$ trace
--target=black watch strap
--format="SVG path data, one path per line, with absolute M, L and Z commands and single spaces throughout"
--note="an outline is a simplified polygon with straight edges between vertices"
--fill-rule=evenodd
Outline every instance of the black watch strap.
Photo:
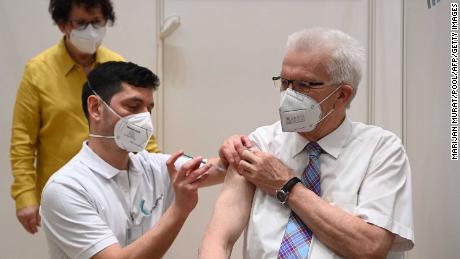
M 302 181 L 297 177 L 294 177 L 290 179 L 282 188 L 282 189 L 285 193 L 289 193 L 291 190 L 295 185 L 296 184 Z

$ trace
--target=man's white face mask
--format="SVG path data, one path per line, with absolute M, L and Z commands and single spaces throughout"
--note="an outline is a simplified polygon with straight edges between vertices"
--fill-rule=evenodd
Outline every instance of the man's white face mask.
M 284 132 L 308 132 L 313 131 L 320 122 L 334 111 L 332 108 L 326 115 L 322 116 L 323 114 L 320 104 L 326 100 L 338 90 L 342 86 L 338 87 L 321 101 L 319 103 L 312 98 L 289 88 L 281 93 L 281 97 L 279 111 L 282 129 Z
M 106 103 L 99 97 L 100 99 L 110 111 L 120 118 L 116 123 L 114 129 L 114 136 L 105 136 L 93 134 L 88 134 L 92 137 L 107 138 L 111 138 L 115 139 L 116 144 L 122 149 L 131 152 L 139 152 L 145 149 L 151 136 L 152 136 L 154 129 L 152 121 L 149 112 L 144 112 L 130 115 L 122 117 L 117 113 Z
M 80 52 L 90 54 L 94 54 L 98 48 L 101 44 L 106 32 L 106 27 L 95 28 L 91 25 L 88 25 L 84 30 L 72 29 L 70 36 L 70 41 Z

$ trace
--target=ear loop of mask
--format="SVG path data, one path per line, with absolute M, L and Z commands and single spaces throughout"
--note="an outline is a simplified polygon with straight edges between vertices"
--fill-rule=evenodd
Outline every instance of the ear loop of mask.
M 87 81 L 89 89 L 93 92 L 93 94 L 97 96 L 108 109 L 117 116 L 121 119 L 122 117 L 111 108 L 96 92 L 91 86 L 89 80 Z M 90 133 L 89 136 L 92 137 L 105 138 L 109 139 L 113 139 L 116 137 L 114 136 L 107 136 L 95 134 Z
M 335 108 L 332 108 L 326 115 L 321 118 L 318 122 L 313 125 L 310 126 L 315 126 L 316 128 L 316 124 L 317 125 L 332 113 L 335 111 Z M 338 90 L 343 86 L 341 85 L 338 87 L 326 97 L 323 100 L 317 104 L 315 105 L 318 106 L 326 100 L 331 96 Z M 312 104 L 312 109 L 314 108 Z

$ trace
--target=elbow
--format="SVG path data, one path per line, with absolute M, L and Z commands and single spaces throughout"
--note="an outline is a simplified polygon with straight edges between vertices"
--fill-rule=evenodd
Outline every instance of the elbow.
M 230 254 L 228 250 L 217 247 L 212 248 L 208 247 L 203 247 L 203 246 L 198 249 L 198 259 L 226 259 L 230 258 Z
M 361 259 L 385 259 L 388 253 L 388 250 L 383 249 L 378 245 L 373 244 L 365 247 L 360 251 L 356 251 L 355 255 L 353 256 L 352 257 L 352 258 Z
M 392 235 L 392 237 L 381 239 L 371 239 L 366 242 L 364 242 L 356 252 L 353 258 L 362 259 L 384 259 L 387 257 L 389 250 L 390 250 L 393 243 L 394 238 Z
M 225 259 L 230 257 L 232 249 L 232 245 L 230 243 L 224 242 L 216 242 L 215 239 L 207 239 L 205 238 L 201 246 L 198 250 L 198 258 L 201 259 Z

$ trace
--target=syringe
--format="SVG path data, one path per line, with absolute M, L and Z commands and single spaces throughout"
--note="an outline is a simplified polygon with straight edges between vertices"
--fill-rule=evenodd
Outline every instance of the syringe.
M 212 167 L 215 167 L 215 169 L 220 171 L 224 172 L 228 171 L 223 167 L 221 166 L 216 164 L 212 164 Z M 206 159 L 202 159 L 200 163 L 204 165 L 208 163 L 208 160 Z M 184 154 L 181 156 L 191 159 L 195 158 L 191 156 L 186 154 Z

